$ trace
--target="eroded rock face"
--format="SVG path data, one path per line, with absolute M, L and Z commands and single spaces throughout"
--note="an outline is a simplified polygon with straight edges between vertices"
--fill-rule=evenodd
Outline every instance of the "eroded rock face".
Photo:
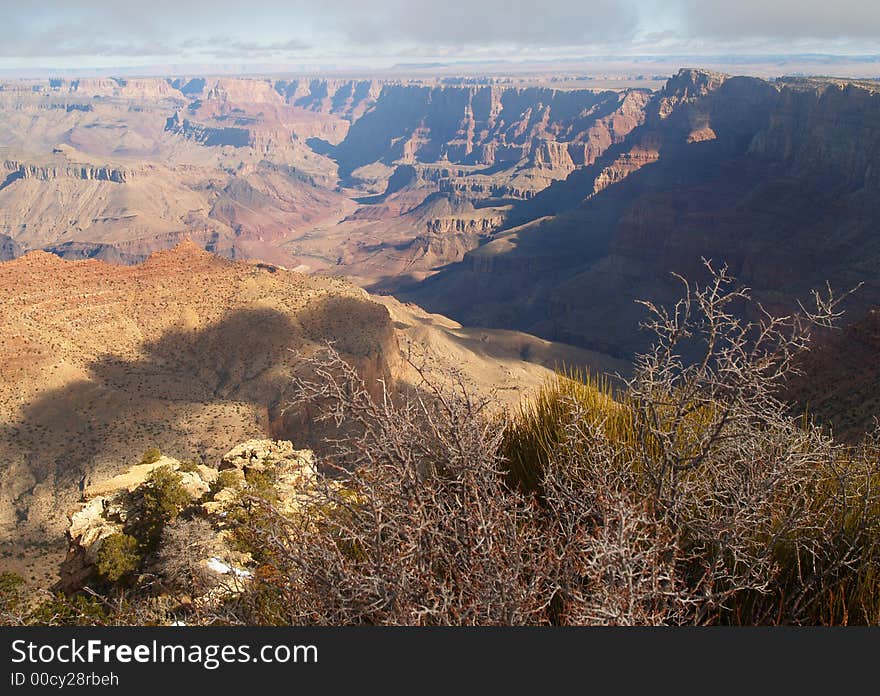
M 682 70 L 646 105 L 644 122 L 587 167 L 577 169 L 531 198 L 515 205 L 502 227 L 487 236 L 490 240 L 404 297 L 466 323 L 514 328 L 626 358 L 650 346 L 651 336 L 637 328 L 644 315 L 638 298 L 667 305 L 682 292 L 671 273 L 697 280 L 704 278 L 703 257 L 724 264 L 769 307 L 786 314 L 827 280 L 838 290 L 866 283 L 850 302 L 847 320 L 857 320 L 880 301 L 880 258 L 876 241 L 880 200 L 877 163 L 880 154 L 880 89 L 877 84 L 834 80 L 781 80 L 771 83 L 756 78 L 732 77 L 699 70 Z M 517 313 L 498 309 L 516 305 Z
M 332 152 L 344 175 L 377 160 L 417 165 L 439 162 L 474 167 L 475 171 L 460 171 L 443 182 L 441 189 L 483 197 L 505 195 L 525 198 L 544 188 L 551 180 L 562 179 L 577 166 L 589 165 L 611 145 L 621 140 L 644 120 L 644 107 L 651 93 L 641 90 L 596 93 L 588 90 L 558 90 L 542 88 L 510 88 L 494 86 L 458 86 L 384 85 L 373 106 L 353 124 L 347 136 Z M 494 168 L 495 174 L 481 174 L 481 168 Z
M 20 179 L 35 179 L 41 181 L 48 181 L 60 178 L 66 178 L 123 183 L 132 179 L 137 173 L 135 169 L 112 166 L 100 166 L 70 162 L 58 165 L 6 160 L 2 165 L 8 181 Z
M 806 177 L 827 177 L 835 183 L 851 190 L 866 188 L 876 194 L 880 189 L 880 84 L 857 84 L 834 81 L 794 81 L 784 83 L 777 106 L 772 114 L 767 128 L 756 137 L 749 148 L 752 155 L 781 163 L 792 175 Z
M 271 440 L 250 440 L 235 447 L 222 457 L 216 467 L 201 465 L 185 465 L 173 457 L 163 456 L 154 462 L 136 465 L 121 474 L 92 484 L 84 490 L 81 502 L 68 512 L 68 554 L 62 565 L 58 587 L 64 591 L 76 591 L 96 576 L 99 553 L 105 541 L 113 535 L 125 533 L 138 518 L 144 489 L 154 471 L 165 468 L 180 476 L 180 484 L 193 502 L 183 510 L 189 515 L 195 515 L 207 520 L 217 534 L 216 550 L 203 560 L 207 568 L 221 575 L 230 573 L 240 578 L 249 577 L 251 572 L 242 567 L 249 560 L 226 545 L 226 529 L 230 515 L 248 492 L 250 478 L 255 471 L 268 476 L 278 494 L 277 510 L 289 516 L 301 511 L 309 491 L 316 481 L 317 473 L 312 452 L 308 450 L 295 450 L 291 441 Z
M 314 483 L 317 475 L 313 452 L 307 449 L 295 450 L 292 441 L 276 440 L 251 440 L 237 446 L 222 458 L 219 465 L 221 471 L 233 470 L 242 472 L 242 479 L 247 480 L 248 472 L 270 472 L 280 496 L 279 510 L 286 514 L 292 514 L 300 510 L 304 502 L 304 495 Z

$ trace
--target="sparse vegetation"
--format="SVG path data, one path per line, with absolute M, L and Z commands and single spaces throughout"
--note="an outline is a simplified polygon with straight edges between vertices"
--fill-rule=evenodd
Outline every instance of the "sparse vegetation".
M 126 619 L 130 620 L 134 617 L 122 611 L 123 603 L 113 604 L 93 594 L 87 594 L 81 593 L 68 597 L 60 593 L 53 593 L 40 603 L 27 618 L 27 623 L 36 625 L 59 626 L 78 626 L 107 625 L 111 623 L 122 623 Z
M 842 446 L 806 417 L 794 413 L 780 395 L 817 326 L 830 327 L 840 315 L 835 297 L 815 295 L 815 309 L 783 317 L 730 310 L 750 303 L 749 290 L 736 285 L 725 269 L 712 270 L 712 282 L 702 288 L 685 285 L 683 300 L 668 310 L 650 305 L 647 325 L 657 337 L 653 350 L 639 357 L 632 379 L 620 386 L 572 372 L 562 373 L 516 413 L 500 418 L 455 375 L 440 385 L 414 364 L 423 381 L 411 394 L 370 393 L 360 376 L 329 346 L 294 383 L 298 405 L 333 423 L 345 436 L 334 441 L 321 463 L 326 474 L 304 493 L 298 512 L 283 512 L 273 469 L 256 466 L 235 474 L 220 473 L 209 494 L 240 484 L 235 503 L 223 519 L 231 549 L 252 561 L 253 575 L 215 608 L 194 618 L 204 623 L 474 625 L 478 624 L 651 625 L 784 624 L 880 624 L 880 441 L 870 435 L 858 446 Z M 208 585 L 201 560 L 215 552 L 216 530 L 199 517 L 176 472 L 162 466 L 153 472 L 143 495 L 144 539 L 158 545 L 156 568 L 172 592 L 194 594 Z M 102 574 L 121 580 L 145 545 L 119 534 Z

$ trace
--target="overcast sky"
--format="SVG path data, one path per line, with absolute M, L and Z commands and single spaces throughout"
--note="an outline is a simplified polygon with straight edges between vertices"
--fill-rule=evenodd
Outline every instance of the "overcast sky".
M 437 60 L 513 59 L 620 54 L 821 53 L 880 54 L 880 0 L 209 0 L 0 0 L 0 68 L 12 69 L 37 67 L 74 68 L 168 64 L 242 63 L 281 64 L 353 64 L 383 67 L 394 63 Z

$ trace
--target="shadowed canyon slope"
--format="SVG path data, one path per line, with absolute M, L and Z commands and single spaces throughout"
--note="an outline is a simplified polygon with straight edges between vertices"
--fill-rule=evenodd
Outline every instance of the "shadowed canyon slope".
M 725 264 L 772 310 L 790 311 L 812 288 L 823 287 L 826 280 L 841 291 L 865 283 L 849 305 L 848 320 L 856 320 L 880 300 L 880 169 L 880 91 L 877 84 L 824 80 L 784 80 L 774 83 L 685 69 L 649 102 L 643 123 L 589 166 L 576 171 L 510 211 L 505 228 L 457 263 L 403 295 L 467 323 L 506 326 L 624 356 L 644 348 L 650 338 L 635 328 L 643 313 L 635 299 L 669 302 L 681 292 L 672 271 L 699 280 L 703 257 Z
M 141 265 L 121 266 L 95 260 L 67 261 L 39 250 L 0 265 L 0 445 L 0 531 L 4 556 L 25 553 L 22 544 L 60 540 L 66 513 L 90 481 L 116 473 L 135 462 L 148 447 L 158 447 L 176 457 L 211 462 L 235 443 L 255 437 L 279 436 L 319 446 L 323 431 L 283 409 L 291 399 L 290 380 L 307 356 L 331 342 L 375 390 L 380 379 L 401 389 L 417 385 L 417 375 L 402 358 L 403 350 L 425 357 L 434 369 L 459 368 L 478 394 L 494 391 L 502 403 L 515 403 L 525 391 L 537 387 L 562 363 L 614 371 L 626 366 L 584 351 L 513 332 L 471 329 L 388 298 L 374 298 L 342 279 L 303 275 L 266 264 L 225 260 L 186 241 L 174 249 L 155 253 Z M 38 545 L 26 551 L 40 560 L 48 551 Z
M 794 378 L 788 386 L 788 396 L 829 428 L 839 440 L 858 442 L 863 439 L 865 433 L 873 431 L 880 420 L 880 320 L 880 310 L 870 310 L 864 318 L 840 331 L 835 331 L 820 337 L 813 349 L 803 357 L 800 366 L 802 373 Z

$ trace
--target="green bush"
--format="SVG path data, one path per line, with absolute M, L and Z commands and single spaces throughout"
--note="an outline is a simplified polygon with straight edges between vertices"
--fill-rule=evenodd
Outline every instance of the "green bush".
M 251 469 L 245 472 L 245 478 L 248 488 L 248 494 L 262 499 L 270 503 L 278 501 L 279 496 L 276 486 L 276 476 L 274 470 L 268 469 L 261 471 Z
M 143 488 L 145 516 L 166 522 L 173 520 L 183 508 L 192 502 L 192 498 L 181 484 L 182 476 L 166 465 L 152 471 L 146 481 Z
M 14 617 L 19 617 L 26 613 L 27 606 L 27 593 L 24 579 L 15 572 L 0 572 L 0 623 L 10 624 Z
M 184 460 L 180 465 L 178 469 L 180 472 L 191 473 L 197 473 L 199 470 L 199 466 L 197 462 L 193 460 Z
M 141 514 L 126 531 L 131 533 L 140 541 L 143 552 L 155 551 L 165 524 L 174 520 L 182 510 L 194 501 L 181 484 L 182 476 L 168 466 L 162 466 L 152 470 L 141 489 Z
M 151 447 L 145 451 L 140 462 L 141 465 L 146 465 L 151 464 L 157 462 L 161 458 L 162 454 L 159 448 Z
M 252 469 L 245 472 L 246 489 L 243 493 L 241 503 L 230 510 L 229 522 L 233 526 L 229 541 L 232 548 L 238 551 L 251 554 L 258 563 L 270 563 L 273 559 L 271 553 L 260 542 L 260 535 L 272 529 L 277 522 L 269 510 L 279 499 L 280 495 L 276 486 L 276 475 L 274 470 L 257 471 Z
M 40 604 L 31 614 L 28 618 L 28 623 L 32 625 L 63 626 L 84 626 L 107 625 L 111 620 L 101 600 L 97 597 L 89 595 L 79 594 L 69 597 L 57 592 L 49 599 Z
M 240 482 L 234 470 L 228 469 L 219 472 L 217 477 L 210 485 L 208 494 L 211 499 L 222 490 L 226 488 L 234 487 Z
M 126 576 L 138 569 L 142 560 L 139 551 L 139 545 L 138 540 L 127 534 L 113 534 L 104 540 L 97 554 L 97 565 L 98 571 L 103 578 L 112 582 L 118 582 Z

